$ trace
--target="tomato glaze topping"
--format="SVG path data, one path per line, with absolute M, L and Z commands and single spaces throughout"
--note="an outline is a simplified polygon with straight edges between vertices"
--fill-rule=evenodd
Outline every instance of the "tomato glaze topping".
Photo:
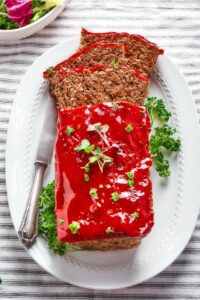
M 105 32 L 101 33 L 97 32 L 91 32 L 84 28 L 82 28 L 82 33 L 88 35 L 98 36 L 102 37 L 111 36 L 116 37 L 125 36 L 131 38 L 131 37 L 138 40 L 142 41 L 147 44 L 158 49 L 160 54 L 163 54 L 164 52 L 164 50 L 158 47 L 156 44 L 151 42 L 144 37 L 140 35 L 132 34 L 130 34 L 126 32 Z
M 57 221 L 57 239 L 63 242 L 74 242 L 112 236 L 122 236 L 141 237 L 149 233 L 153 225 L 152 188 L 149 171 L 152 164 L 151 156 L 149 150 L 150 120 L 146 109 L 126 102 L 110 103 L 99 103 L 94 106 L 84 106 L 72 109 L 58 109 L 58 135 L 56 145 L 56 205 L 55 210 Z

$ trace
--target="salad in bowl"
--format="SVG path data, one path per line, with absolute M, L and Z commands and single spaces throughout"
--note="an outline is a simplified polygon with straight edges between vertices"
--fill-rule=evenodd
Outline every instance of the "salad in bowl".
M 0 39 L 7 40 L 23 38 L 32 34 L 41 29 L 56 18 L 59 13 L 63 10 L 64 6 L 64 0 L 0 0 Z M 9 36 L 8 32 L 12 32 Z

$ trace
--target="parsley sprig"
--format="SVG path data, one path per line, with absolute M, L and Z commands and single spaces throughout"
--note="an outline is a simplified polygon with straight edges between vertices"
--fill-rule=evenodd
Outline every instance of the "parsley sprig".
M 176 152 L 179 151 L 181 143 L 179 139 L 174 139 L 173 135 L 176 131 L 177 130 L 173 128 L 166 124 L 165 124 L 161 127 L 156 127 L 155 130 L 150 139 L 150 151 L 153 157 L 154 162 L 156 166 L 156 170 L 162 178 L 163 177 L 168 177 L 170 174 L 169 165 L 169 161 L 164 158 L 163 150 L 164 148 L 172 152 Z
M 171 127 L 167 123 L 171 116 L 171 114 L 166 108 L 163 100 L 155 97 L 148 97 L 145 104 L 151 119 L 152 127 L 156 120 L 164 123 L 159 127 L 152 128 L 153 132 L 150 139 L 150 150 L 156 170 L 160 176 L 165 178 L 170 175 L 170 171 L 169 166 L 170 168 L 169 160 L 165 159 L 164 154 L 166 154 L 164 150 L 168 150 L 168 152 L 176 152 L 180 150 L 181 143 L 179 139 L 174 138 L 174 134 L 176 133 L 176 129 Z
M 160 127 L 156 127 L 154 131 L 155 133 L 151 136 L 150 143 L 150 150 L 153 155 L 160 151 L 161 147 L 163 147 L 167 149 L 168 150 L 173 151 L 175 152 L 179 150 L 180 146 L 180 140 L 178 139 L 174 139 L 173 136 L 175 132 L 176 134 L 176 129 L 171 127 L 167 124 L 164 124 L 164 125 Z
M 171 114 L 166 108 L 163 100 L 155 97 L 149 97 L 146 99 L 145 106 L 147 109 L 151 119 L 152 125 L 156 119 L 158 119 L 162 121 L 168 121 L 171 116 Z

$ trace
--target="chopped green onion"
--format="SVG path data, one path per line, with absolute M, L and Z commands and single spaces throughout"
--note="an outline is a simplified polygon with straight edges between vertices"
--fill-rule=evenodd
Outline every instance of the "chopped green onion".
M 117 202 L 119 199 L 120 198 L 118 193 L 117 192 L 113 192 L 111 195 L 112 200 L 115 202 Z
M 132 179 L 128 179 L 127 181 L 127 185 L 132 188 L 133 186 L 134 188 L 134 181 Z
M 107 233 L 111 233 L 114 232 L 114 229 L 110 227 L 109 226 L 106 230 Z
M 93 200 L 98 199 L 97 189 L 95 188 L 91 188 L 89 193 L 92 199 Z
M 72 234 L 77 234 L 80 228 L 80 226 L 79 222 L 74 221 L 70 224 L 69 225 L 68 227 Z
M 131 132 L 133 131 L 133 128 L 131 124 L 128 124 L 126 128 L 125 127 L 126 132 L 130 133 Z
M 52 66 L 51 65 L 48 69 L 50 76 L 53 76 L 54 74 L 53 69 L 55 68 Z
M 135 220 L 135 219 L 139 218 L 139 213 L 137 212 L 135 212 L 131 214 L 131 219 Z
M 118 67 L 118 63 L 114 60 L 111 61 L 111 66 L 114 67 Z
M 133 179 L 134 178 L 134 174 L 132 172 L 128 172 L 126 173 L 129 179 Z
M 85 173 L 84 176 L 84 181 L 87 182 L 89 181 L 89 175 Z
M 67 126 L 66 133 L 68 135 L 70 135 L 75 132 L 74 128 L 70 126 Z

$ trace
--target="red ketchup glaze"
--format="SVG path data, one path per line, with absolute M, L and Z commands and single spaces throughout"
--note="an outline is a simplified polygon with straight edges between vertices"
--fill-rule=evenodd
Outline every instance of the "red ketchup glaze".
M 94 66 L 85 66 L 69 68 L 61 67 L 60 66 L 59 71 L 61 76 L 64 76 L 69 72 L 73 71 L 77 73 L 82 73 L 86 70 L 89 70 L 90 72 L 94 72 L 98 70 L 101 70 L 110 68 L 111 69 L 116 67 L 109 67 L 105 65 L 96 65 Z M 149 79 L 144 75 L 140 73 L 140 72 L 130 68 L 122 64 L 120 64 L 120 68 L 126 70 L 130 71 L 133 75 L 141 80 L 148 82 L 149 82 Z
M 72 62 L 79 57 L 88 53 L 93 49 L 96 48 L 100 49 L 107 48 L 124 48 L 124 51 L 127 51 L 127 47 L 126 46 L 122 44 L 112 43 L 108 43 L 104 44 L 103 43 L 99 44 L 92 44 L 88 46 L 85 47 L 71 56 L 67 59 L 58 64 L 54 67 L 52 71 L 56 71 L 63 68 L 67 68 L 67 64 L 71 63 Z M 43 72 L 43 76 L 46 77 L 50 75 L 50 73 L 48 69 L 47 70 Z
M 58 135 L 56 145 L 56 205 L 55 210 L 57 221 L 57 239 L 63 242 L 74 242 L 116 235 L 127 235 L 133 237 L 141 237 L 149 233 L 154 223 L 153 218 L 152 195 L 152 184 L 150 178 L 149 170 L 152 164 L 151 156 L 149 150 L 150 119 L 145 108 L 133 105 L 126 102 L 117 102 L 118 107 L 111 103 L 103 103 L 93 106 L 85 106 L 66 110 L 58 109 Z M 87 163 L 89 158 L 92 154 L 88 154 L 83 151 L 75 151 L 74 148 L 80 145 L 83 139 L 87 139 L 92 144 L 106 150 L 105 154 L 113 159 L 111 162 L 105 164 L 102 173 L 97 162 L 90 163 L 89 180 L 87 183 L 84 179 L 85 170 L 83 168 Z M 95 131 L 87 131 L 89 125 L 97 123 L 109 126 L 109 129 L 103 133 L 103 138 Z M 77 233 L 73 234 L 68 227 L 72 222 L 78 222 L 80 227 Z M 134 174 L 133 187 L 130 187 L 127 183 L 129 173 Z M 96 189 L 98 198 L 92 199 L 90 193 L 91 189 Z M 67 134 L 65 129 L 69 126 L 75 130 L 72 134 Z M 119 199 L 115 202 L 112 198 L 112 193 L 117 193 Z M 105 230 L 110 227 L 114 232 L 109 233 Z M 133 129 L 127 132 L 126 127 Z M 137 214 L 137 218 L 133 217 Z
M 105 32 L 101 33 L 95 32 L 91 32 L 84 28 L 82 28 L 82 33 L 85 34 L 103 37 L 104 36 L 113 36 L 118 37 L 122 36 L 131 37 L 138 40 L 142 41 L 151 46 L 156 47 L 159 51 L 160 54 L 164 54 L 164 50 L 159 47 L 155 43 L 151 42 L 144 37 L 140 35 L 132 34 L 130 34 L 126 32 Z
M 85 47 L 79 51 L 74 54 L 66 60 L 56 65 L 53 70 L 55 71 L 59 69 L 65 65 L 65 64 L 73 62 L 73 60 L 74 60 L 82 55 L 84 55 L 90 52 L 92 49 L 97 48 L 101 49 L 102 48 L 119 48 L 124 47 L 125 50 L 127 48 L 122 44 L 113 43 L 109 43 L 105 44 L 101 43 L 102 44 L 93 44 Z

